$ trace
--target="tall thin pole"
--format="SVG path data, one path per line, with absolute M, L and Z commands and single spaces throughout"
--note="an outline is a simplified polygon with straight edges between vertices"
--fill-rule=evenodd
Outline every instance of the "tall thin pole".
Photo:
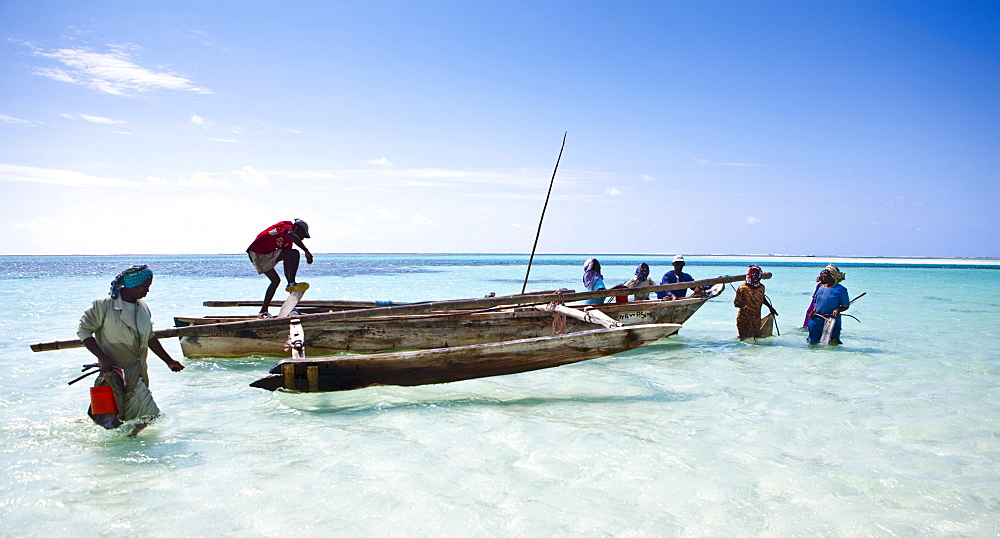
M 564 147 L 568 131 L 563 134 L 564 136 L 558 157 L 556 162 L 543 208 L 540 218 L 539 223 L 529 261 L 521 293 L 525 293 L 530 273 L 530 271 L 540 235 L 542 225 L 554 182 L 554 181 Z

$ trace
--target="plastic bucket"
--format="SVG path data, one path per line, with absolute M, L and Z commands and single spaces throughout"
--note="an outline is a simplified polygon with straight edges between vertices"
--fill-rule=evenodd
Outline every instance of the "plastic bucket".
M 118 409 L 115 400 L 112 387 L 105 385 L 103 386 L 95 386 L 90 388 L 91 402 L 91 413 L 95 415 L 104 414 L 118 414 Z

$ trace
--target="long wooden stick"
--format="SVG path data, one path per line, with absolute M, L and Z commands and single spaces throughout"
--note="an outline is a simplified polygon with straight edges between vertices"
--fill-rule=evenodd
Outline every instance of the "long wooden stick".
M 581 292 L 528 294 L 431 302 L 301 315 L 296 317 L 304 324 L 309 322 L 354 319 L 422 313 L 447 310 L 475 309 L 519 305 L 530 306 L 552 302 L 573 302 L 622 294 L 623 289 L 612 289 Z M 287 325 L 289 318 L 267 318 L 241 321 L 178 327 L 158 330 L 153 333 L 158 338 L 220 334 L 226 334 L 234 331 Z M 643 292 L 667 291 L 741 281 L 745 280 L 745 275 L 735 275 L 679 283 L 642 287 Z M 75 348 L 83 345 L 79 339 L 31 344 L 31 349 L 36 352 Z M 771 279 L 771 273 L 762 273 L 762 279 Z
M 521 293 L 525 293 L 530 273 L 530 271 L 540 235 L 542 224 L 551 193 L 559 163 L 563 152 L 568 131 L 563 134 L 564 136 L 560 150 L 551 179 L 547 195 L 544 203 L 539 222 L 527 269 L 526 274 Z

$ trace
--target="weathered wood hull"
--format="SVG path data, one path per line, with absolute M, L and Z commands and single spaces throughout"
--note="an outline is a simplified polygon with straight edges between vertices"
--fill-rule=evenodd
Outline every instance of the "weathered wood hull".
M 344 351 L 363 353 L 444 348 L 549 336 L 553 335 L 553 315 L 530 308 L 519 308 L 497 311 L 472 313 L 463 311 L 345 320 L 310 322 L 303 318 L 307 352 L 311 355 L 329 355 Z M 181 348 L 185 357 L 242 357 L 254 355 L 286 356 L 287 328 L 279 327 L 235 331 L 231 333 L 180 337 Z M 700 297 L 668 301 L 657 300 L 593 305 L 606 314 L 625 325 L 673 323 L 681 324 L 688 320 L 709 298 Z M 213 323 L 243 319 L 236 317 L 210 317 L 206 318 L 174 318 L 178 325 Z M 565 333 L 594 329 L 593 324 L 567 317 Z
M 282 389 L 306 392 L 325 392 L 350 390 L 379 385 L 417 386 L 525 372 L 579 362 L 626 351 L 671 335 L 680 328 L 680 324 L 651 324 L 582 331 L 560 335 L 441 349 L 281 361 L 270 370 L 274 375 L 255 381 L 251 386 L 271 390 Z

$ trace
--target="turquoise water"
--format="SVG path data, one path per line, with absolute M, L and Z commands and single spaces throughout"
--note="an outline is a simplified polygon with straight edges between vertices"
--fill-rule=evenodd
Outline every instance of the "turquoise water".
M 0 257 L 0 298 L 6 306 L 0 327 L 0 536 L 101 535 L 361 535 L 890 536 L 983 536 L 1000 534 L 1000 400 L 995 396 L 1000 376 L 1000 264 L 997 260 L 839 259 L 851 297 L 867 292 L 850 310 L 861 322 L 845 319 L 842 348 L 809 347 L 798 330 L 819 269 L 830 260 L 817 258 L 688 257 L 687 270 L 697 278 L 743 273 L 748 262 L 758 262 L 775 276 L 765 284 L 779 315 L 780 336 L 754 344 L 737 342 L 732 290 L 705 305 L 676 336 L 621 355 L 536 372 L 423 387 L 385 387 L 326 394 L 273 393 L 247 387 L 273 364 L 273 359 L 184 360 L 174 339 L 163 345 L 188 368 L 176 374 L 150 356 L 151 389 L 164 415 L 135 438 L 101 429 L 86 418 L 88 382 L 66 386 L 92 358 L 82 349 L 32 353 L 29 343 L 74 338 L 79 316 L 119 270 L 133 263 L 150 263 L 157 274 L 148 300 L 157 328 L 170 327 L 174 315 L 219 314 L 202 300 L 258 299 L 266 284 L 241 256 Z M 301 277 L 313 284 L 306 298 L 407 301 L 474 297 L 520 292 L 528 257 L 493 255 L 320 255 Z M 536 256 L 528 289 L 580 288 L 582 255 Z M 600 256 L 608 285 L 629 279 L 640 260 L 650 263 L 654 279 L 669 269 L 670 256 Z

